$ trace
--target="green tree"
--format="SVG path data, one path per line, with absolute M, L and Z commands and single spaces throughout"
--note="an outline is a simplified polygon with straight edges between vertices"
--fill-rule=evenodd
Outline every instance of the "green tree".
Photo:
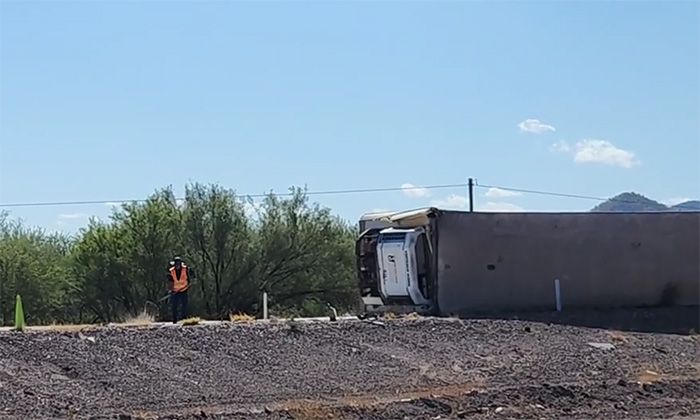
M 249 219 L 246 215 L 243 203 L 237 199 L 234 191 L 215 185 L 192 184 L 187 186 L 184 213 L 186 239 L 191 255 L 196 258 L 199 283 L 198 289 L 201 293 L 200 299 L 207 315 L 217 317 L 225 317 L 227 313 L 250 310 L 250 303 L 256 298 L 251 292 L 251 284 L 255 281 L 251 276 L 257 263 L 253 250 L 255 232 Z
M 135 292 L 136 285 L 130 281 L 127 252 L 130 245 L 127 240 L 124 227 L 114 223 L 107 223 L 96 220 L 91 220 L 89 226 L 83 231 L 80 239 L 76 245 L 73 255 L 73 269 L 76 276 L 79 280 L 80 289 L 83 301 L 79 311 L 81 320 L 90 314 L 88 320 L 104 322 L 114 321 L 123 317 L 125 313 L 135 309 Z
M 165 292 L 165 275 L 168 261 L 175 255 L 180 255 L 197 271 L 199 282 L 190 292 L 193 313 L 208 318 L 222 318 L 233 312 L 259 312 L 262 293 L 268 292 L 273 310 L 303 315 L 316 315 L 326 312 L 326 302 L 343 309 L 353 306 L 356 300 L 353 246 L 356 233 L 352 226 L 331 214 L 330 210 L 310 201 L 304 189 L 294 187 L 283 197 L 269 193 L 258 206 L 249 198 L 243 200 L 232 190 L 213 184 L 194 183 L 186 186 L 185 200 L 177 201 L 171 186 L 157 190 L 144 201 L 125 204 L 114 210 L 108 221 L 92 219 L 76 238 L 27 227 L 19 221 L 11 221 L 6 213 L 0 213 L 0 322 L 7 323 L 12 319 L 14 296 L 22 293 L 28 323 L 49 323 L 54 321 L 105 322 L 122 320 L 143 310 L 146 305 L 157 306 L 160 315 L 167 313 L 166 302 L 157 304 Z
M 44 229 L 26 227 L 22 222 L 9 220 L 7 212 L 0 215 L 0 321 L 3 325 L 11 322 L 14 310 L 14 299 L 17 294 L 22 294 L 27 322 L 36 323 L 72 320 L 72 315 L 68 310 L 77 292 L 77 285 L 70 266 L 70 253 L 72 249 L 72 241 L 70 237 L 60 234 L 47 234 Z
M 270 193 L 263 202 L 260 223 L 258 230 L 258 246 L 261 265 L 258 271 L 260 282 L 260 289 L 269 293 L 273 304 L 279 308 L 301 314 L 316 315 L 325 312 L 325 303 L 346 307 L 352 304 L 354 293 L 352 230 L 338 218 L 332 216 L 329 209 L 321 207 L 317 204 L 310 204 L 305 190 L 298 188 L 290 188 L 290 198 L 283 199 Z
M 123 251 L 128 267 L 125 271 L 126 278 L 121 280 L 131 285 L 133 295 L 130 300 L 125 300 L 125 310 L 132 315 L 141 310 L 146 302 L 157 302 L 166 291 L 165 275 L 168 268 L 168 263 L 175 254 L 184 254 L 183 239 L 183 219 L 180 207 L 171 187 L 158 190 L 143 203 L 131 203 L 123 205 L 120 210 L 114 212 L 112 219 L 121 229 Z

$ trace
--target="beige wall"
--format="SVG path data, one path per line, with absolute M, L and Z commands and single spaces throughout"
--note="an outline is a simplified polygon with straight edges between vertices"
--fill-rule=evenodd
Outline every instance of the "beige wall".
M 676 289 L 675 305 L 698 305 L 700 298 L 700 213 L 596 213 L 567 214 L 519 213 L 502 214 L 484 213 L 444 212 L 439 219 L 438 274 L 438 301 L 441 313 L 446 315 L 476 311 L 555 309 L 554 279 L 560 279 L 563 307 L 628 306 L 657 305 L 661 300 L 665 290 Z M 494 271 L 486 269 L 489 264 L 495 265 Z

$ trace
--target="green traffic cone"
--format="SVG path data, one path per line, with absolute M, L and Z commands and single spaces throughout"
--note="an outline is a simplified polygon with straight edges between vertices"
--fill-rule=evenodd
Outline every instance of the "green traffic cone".
M 15 316 L 15 329 L 18 331 L 23 331 L 25 327 L 25 321 L 21 297 L 20 295 L 16 295 Z

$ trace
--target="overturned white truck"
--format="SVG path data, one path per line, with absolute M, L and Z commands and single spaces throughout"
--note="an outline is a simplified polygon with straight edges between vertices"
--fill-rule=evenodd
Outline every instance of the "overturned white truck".
M 361 297 L 361 310 L 367 314 L 386 312 L 430 314 L 444 316 L 490 311 L 551 310 L 555 307 L 555 279 L 560 284 L 560 301 L 563 308 L 698 305 L 700 297 L 700 212 L 618 213 L 488 213 L 442 210 L 432 207 L 411 211 L 364 214 L 359 222 L 360 235 L 356 243 L 357 272 Z

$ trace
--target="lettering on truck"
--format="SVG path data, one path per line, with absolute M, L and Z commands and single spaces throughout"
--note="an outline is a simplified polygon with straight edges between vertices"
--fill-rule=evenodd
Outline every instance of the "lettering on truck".
M 382 271 L 382 275 L 384 283 L 386 283 L 387 279 L 387 274 L 388 276 L 387 270 L 385 267 Z M 389 256 L 389 259 L 393 258 L 391 257 L 393 256 Z
M 405 255 L 405 263 L 406 269 L 407 285 L 410 286 L 411 284 L 411 279 L 409 265 L 409 258 L 410 258 L 408 250 L 406 250 L 404 251 Z

